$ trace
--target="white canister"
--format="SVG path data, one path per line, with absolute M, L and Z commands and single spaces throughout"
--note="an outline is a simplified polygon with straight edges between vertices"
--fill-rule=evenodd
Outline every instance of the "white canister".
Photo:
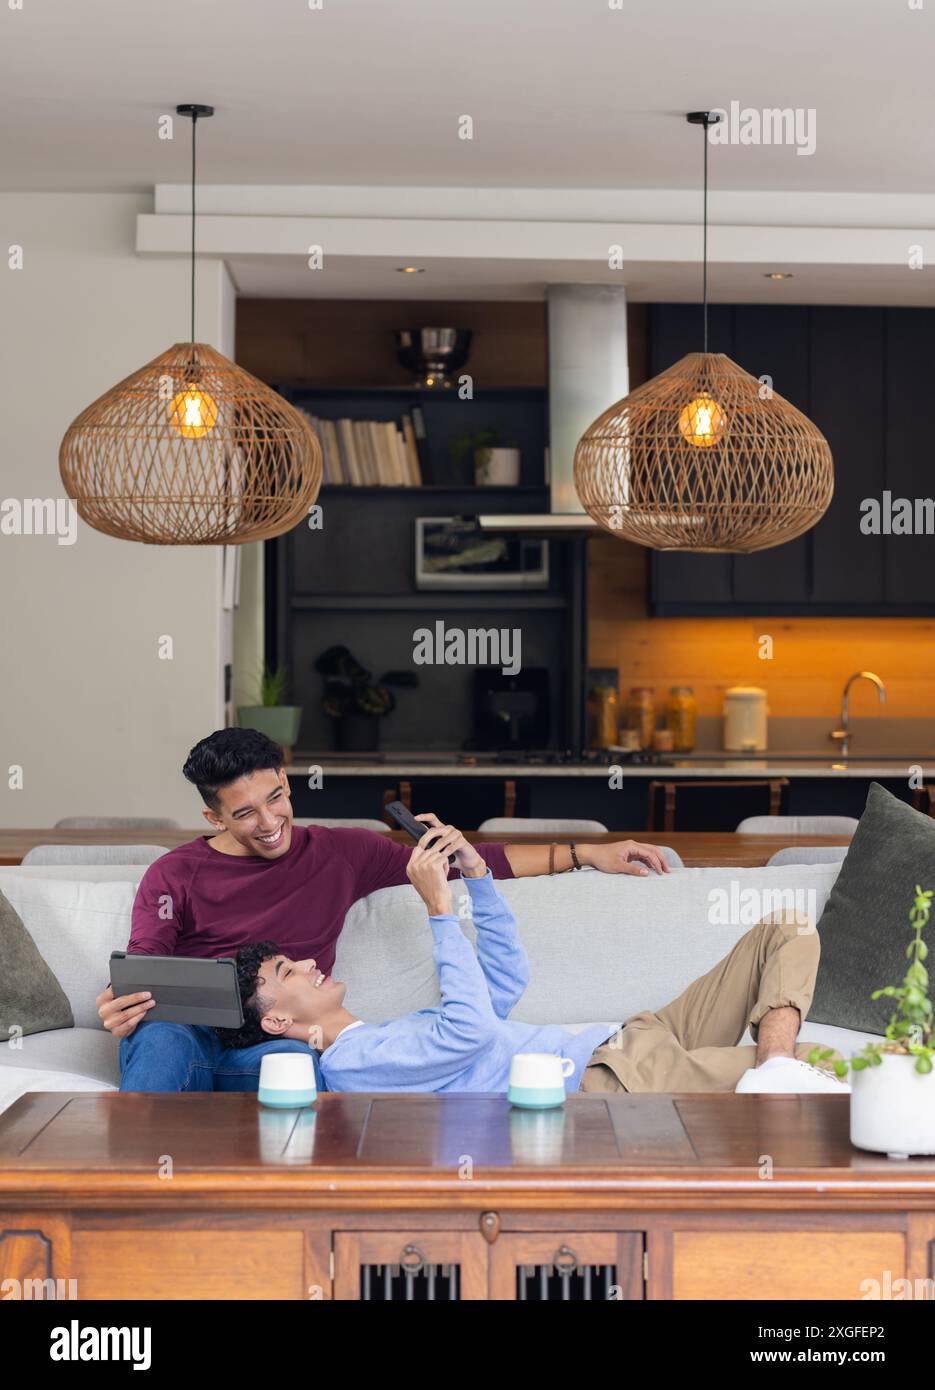
M 480 486 L 515 486 L 519 484 L 521 475 L 521 457 L 519 448 L 509 447 L 485 447 L 475 451 L 475 483 Z
M 724 700 L 724 747 L 725 751 L 748 752 L 760 752 L 767 750 L 767 720 L 768 712 L 766 691 L 760 688 L 739 686 L 726 689 Z

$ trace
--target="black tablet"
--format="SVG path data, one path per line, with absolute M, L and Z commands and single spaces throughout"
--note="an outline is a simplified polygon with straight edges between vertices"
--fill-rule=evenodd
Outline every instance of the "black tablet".
M 232 958 L 213 959 L 137 954 L 115 951 L 110 957 L 110 972 L 114 998 L 149 990 L 156 1004 L 145 1015 L 145 1021 L 162 1021 L 225 1028 L 239 1028 L 244 1022 L 235 962 Z

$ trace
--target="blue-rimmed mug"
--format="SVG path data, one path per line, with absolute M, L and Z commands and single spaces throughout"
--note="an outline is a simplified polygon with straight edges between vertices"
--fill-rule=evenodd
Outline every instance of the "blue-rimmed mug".
M 540 1109 L 563 1105 L 565 1098 L 565 1081 L 574 1071 L 575 1064 L 571 1059 L 548 1053 L 517 1053 L 512 1057 L 509 1076 L 508 1099 L 512 1104 L 523 1108 Z
M 261 1061 L 258 1091 L 258 1099 L 261 1104 L 275 1108 L 297 1108 L 313 1104 L 317 1098 L 317 1090 L 314 1063 L 311 1051 L 307 1054 L 291 1052 L 266 1054 Z

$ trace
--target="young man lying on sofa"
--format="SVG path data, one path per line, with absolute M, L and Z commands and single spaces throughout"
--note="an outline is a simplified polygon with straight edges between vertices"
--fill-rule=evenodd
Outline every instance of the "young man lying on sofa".
M 316 958 L 323 970 L 330 970 L 346 913 L 353 903 L 378 889 L 406 883 L 411 848 L 369 830 L 295 826 L 281 748 L 256 730 L 229 728 L 212 733 L 193 748 L 182 770 L 205 802 L 204 817 L 215 833 L 174 849 L 152 864 L 142 878 L 133 906 L 130 953 L 210 957 L 234 954 L 242 947 L 275 935 L 284 950 L 296 959 Z M 213 1029 L 144 1020 L 154 1001 L 143 993 L 115 998 L 109 985 L 96 1000 L 103 1025 L 119 1040 L 122 1091 L 255 1090 L 264 1053 L 305 1049 L 306 1042 L 264 1033 L 247 1046 L 224 1048 Z M 669 870 L 656 848 L 629 839 L 611 843 L 571 846 L 488 844 L 468 858 L 499 878 L 544 874 L 588 865 L 608 873 L 645 875 Z M 439 851 L 446 842 L 464 841 L 452 827 L 445 827 L 439 839 Z M 438 819 L 429 813 L 419 818 L 438 828 Z
M 569 1091 L 637 1091 L 846 1092 L 849 1087 L 803 1060 L 814 1045 L 795 1042 L 811 1002 L 821 949 L 815 926 L 787 913 L 761 923 L 743 936 L 721 962 L 661 1011 L 637 1013 L 623 1025 L 596 1024 L 575 1034 L 557 1025 L 533 1025 L 507 1020 L 530 979 L 527 959 L 512 915 L 479 852 L 449 827 L 430 829 L 410 855 L 406 872 L 429 911 L 441 1003 L 375 1026 L 363 1022 L 344 1007 L 345 987 L 314 959 L 296 960 L 271 942 L 254 943 L 238 953 L 238 972 L 245 1022 L 240 1030 L 221 1035 L 235 1049 L 251 1046 L 268 1037 L 304 1042 L 320 1053 L 320 1070 L 329 1091 L 506 1091 L 512 1057 L 519 1052 L 550 1053 L 573 1063 L 565 1085 Z M 453 850 L 468 890 L 477 938 L 476 955 L 454 912 L 446 857 Z M 749 1025 L 756 1038 L 756 1048 L 736 1045 Z

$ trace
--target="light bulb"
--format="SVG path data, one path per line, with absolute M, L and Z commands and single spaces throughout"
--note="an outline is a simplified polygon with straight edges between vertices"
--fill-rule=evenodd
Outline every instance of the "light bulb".
M 195 439 L 204 437 L 216 424 L 218 415 L 218 407 L 212 396 L 205 392 L 196 384 L 189 384 L 184 391 L 174 396 L 170 408 L 170 420 L 175 429 L 185 438 Z
M 684 407 L 679 416 L 679 429 L 686 440 L 695 447 L 710 447 L 718 441 L 724 429 L 726 422 L 725 416 L 717 402 L 709 396 L 698 396 Z

